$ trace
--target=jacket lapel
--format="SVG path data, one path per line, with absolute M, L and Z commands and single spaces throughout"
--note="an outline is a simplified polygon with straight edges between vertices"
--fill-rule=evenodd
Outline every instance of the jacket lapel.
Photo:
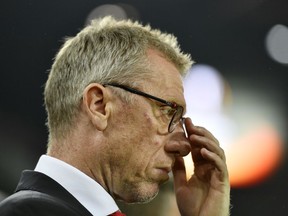
M 62 186 L 52 179 L 44 174 L 34 171 L 27 170 L 23 171 L 19 182 L 16 188 L 16 192 L 24 190 L 28 190 L 37 191 L 54 197 L 59 199 L 66 203 L 73 208 L 83 212 L 83 215 L 91 216 L 92 214 L 76 199 L 65 189 Z

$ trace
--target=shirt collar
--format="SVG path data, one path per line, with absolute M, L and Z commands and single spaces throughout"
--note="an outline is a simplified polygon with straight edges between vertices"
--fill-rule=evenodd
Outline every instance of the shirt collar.
M 118 210 L 119 209 L 113 198 L 110 195 L 103 187 L 94 180 L 79 170 L 72 166 L 60 160 L 50 156 L 42 155 L 39 160 L 34 170 L 45 174 L 57 182 L 69 192 L 90 212 L 95 216 L 99 216 L 108 215 Z

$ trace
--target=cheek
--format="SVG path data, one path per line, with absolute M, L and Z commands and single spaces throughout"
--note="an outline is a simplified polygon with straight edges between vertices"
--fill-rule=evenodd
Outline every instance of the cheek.
M 136 163 L 144 167 L 148 165 L 158 153 L 159 149 L 161 149 L 162 143 L 157 134 L 157 122 L 154 122 L 150 115 L 147 113 L 145 113 L 141 116 L 140 123 L 133 127 L 132 131 L 134 132 L 130 134 L 130 139 L 127 144 L 129 146 L 127 150 L 128 153 L 133 161 L 134 165 Z
M 113 143 L 115 143 L 111 152 L 117 152 L 115 156 L 122 161 L 120 165 L 129 164 L 133 164 L 139 166 L 145 167 L 154 156 L 161 146 L 161 142 L 157 138 L 157 122 L 152 113 L 147 112 L 143 112 L 143 106 L 142 111 L 137 109 L 129 110 L 125 110 L 126 114 L 124 116 L 124 111 L 115 116 L 117 120 L 113 126 L 114 139 Z
M 145 112 L 144 114 L 143 112 L 142 119 L 142 123 L 141 127 L 143 127 L 147 129 L 151 133 L 156 133 L 157 129 L 158 123 L 156 119 L 157 118 L 153 118 L 153 114 L 151 113 Z

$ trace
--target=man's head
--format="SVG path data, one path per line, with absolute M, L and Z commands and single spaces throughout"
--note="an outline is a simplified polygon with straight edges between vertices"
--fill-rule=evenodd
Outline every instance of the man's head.
M 66 145 L 67 155 L 61 155 L 62 159 L 69 162 L 97 181 L 114 197 L 130 202 L 140 202 L 147 201 L 157 194 L 160 183 L 168 179 L 168 173 L 173 165 L 175 154 L 185 155 L 189 152 L 186 139 L 181 128 L 177 127 L 173 133 L 169 133 L 168 127 L 174 112 L 167 104 L 136 94 L 110 84 L 117 84 L 138 90 L 185 108 L 181 75 L 182 77 L 192 64 L 189 55 L 181 53 L 175 37 L 150 28 L 131 21 L 117 21 L 110 17 L 93 21 L 93 22 L 74 37 L 67 40 L 55 58 L 44 92 L 46 109 L 48 114 L 49 140 L 48 153 L 56 142 L 57 146 Z
M 110 17 L 105 18 L 92 21 L 91 25 L 87 26 L 79 34 L 72 38 L 68 38 L 56 57 L 47 81 L 44 94 L 45 98 L 45 103 L 48 115 L 48 125 L 50 134 L 50 138 L 61 138 L 66 136 L 73 124 L 78 112 L 84 90 L 87 85 L 94 82 L 101 84 L 115 82 L 122 84 L 129 84 L 137 87 L 137 83 L 150 76 L 146 53 L 149 48 L 156 49 L 163 53 L 166 58 L 173 62 L 181 74 L 185 73 L 191 65 L 190 57 L 181 53 L 175 37 L 168 34 L 164 34 L 157 30 L 153 30 L 148 26 L 144 27 L 137 22 L 125 21 L 117 21 Z

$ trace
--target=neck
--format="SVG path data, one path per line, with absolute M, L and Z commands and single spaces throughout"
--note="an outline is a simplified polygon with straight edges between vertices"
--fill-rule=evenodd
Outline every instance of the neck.
M 98 135 L 94 135 L 94 139 L 88 139 L 93 136 L 82 133 L 81 137 L 73 134 L 68 138 L 61 140 L 51 142 L 48 150 L 47 155 L 54 157 L 67 163 L 76 168 L 100 184 L 106 191 L 111 192 L 109 189 L 110 188 L 109 183 L 111 179 L 111 174 L 108 161 L 109 161 L 109 156 L 107 148 L 105 141 L 102 136 Z

